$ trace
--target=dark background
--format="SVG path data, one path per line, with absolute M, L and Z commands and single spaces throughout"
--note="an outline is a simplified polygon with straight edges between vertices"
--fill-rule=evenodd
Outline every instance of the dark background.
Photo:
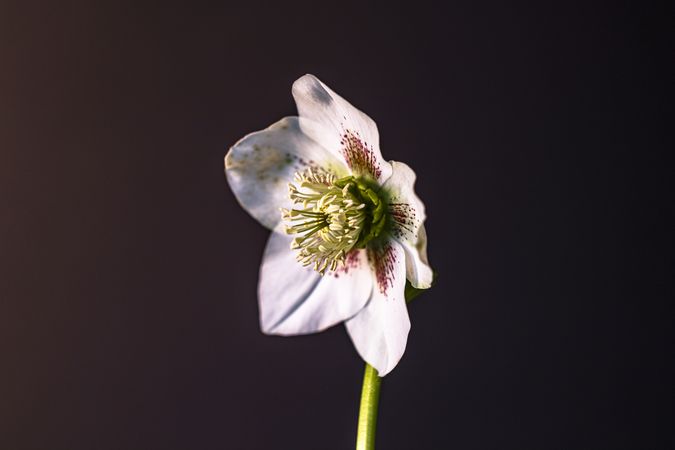
M 319 335 L 297 338 L 266 337 L 259 332 L 256 292 L 257 272 L 267 232 L 239 208 L 223 177 L 223 157 L 229 144 L 296 111 L 289 87 L 303 73 L 312 72 L 378 121 L 384 157 L 407 162 L 418 172 L 417 191 L 427 206 L 430 261 L 439 274 L 437 286 L 410 305 L 412 329 L 404 359 L 383 382 L 378 449 L 657 449 L 675 446 L 673 379 L 673 200 L 668 194 L 674 172 L 670 160 L 673 99 L 666 90 L 673 81 L 673 10 L 639 2 L 516 4 L 462 2 L 444 6 L 346 3 L 136 3 L 44 2 L 0 2 L 0 449 L 352 449 L 363 366 L 341 325 Z

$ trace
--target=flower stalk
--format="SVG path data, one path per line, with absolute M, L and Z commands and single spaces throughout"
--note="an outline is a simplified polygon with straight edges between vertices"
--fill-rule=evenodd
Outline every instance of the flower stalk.
M 358 423 L 356 450 L 374 450 L 378 407 L 380 391 L 381 379 L 378 375 L 377 370 L 366 362 L 362 389 Z

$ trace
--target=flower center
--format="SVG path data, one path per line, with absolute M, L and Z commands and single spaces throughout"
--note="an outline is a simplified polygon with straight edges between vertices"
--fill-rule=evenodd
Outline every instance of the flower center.
M 289 184 L 289 195 L 294 205 L 293 209 L 282 209 L 282 218 L 286 225 L 286 233 L 296 235 L 290 247 L 298 250 L 297 260 L 305 266 L 313 265 L 314 269 L 323 275 L 327 269 L 334 271 L 353 248 L 364 248 L 368 242 L 380 235 L 384 227 L 386 206 L 376 191 L 376 187 L 366 179 L 350 176 L 338 179 L 331 173 L 311 168 L 295 174 L 294 183 Z

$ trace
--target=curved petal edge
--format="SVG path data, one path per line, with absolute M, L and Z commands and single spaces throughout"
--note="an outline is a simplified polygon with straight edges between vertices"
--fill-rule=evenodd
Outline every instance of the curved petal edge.
M 281 219 L 280 208 L 291 206 L 286 183 L 293 179 L 294 173 L 309 167 L 318 166 L 341 174 L 346 172 L 345 165 L 301 131 L 297 117 L 286 117 L 266 129 L 247 135 L 230 148 L 225 157 L 225 171 L 228 182 L 240 205 L 252 216 L 267 228 L 274 229 Z
M 310 268 L 302 266 L 295 258 L 295 252 L 289 247 L 293 237 L 274 231 L 270 236 L 264 253 L 261 267 L 258 292 L 261 330 L 266 334 L 285 335 L 292 335 L 316 333 L 352 317 L 359 312 L 370 299 L 373 288 L 373 281 L 365 250 L 359 250 L 349 255 L 346 265 L 341 266 L 334 272 L 328 272 L 322 276 Z
M 383 189 L 389 193 L 389 209 L 393 222 L 392 232 L 394 239 L 402 245 L 406 254 L 406 266 L 407 278 L 414 287 L 420 289 L 430 288 L 433 281 L 433 272 L 429 264 L 427 254 L 427 238 L 424 223 L 426 216 L 424 204 L 415 193 L 414 186 L 416 175 L 410 167 L 403 163 L 391 160 L 393 170 L 392 175 L 383 185 Z
M 408 335 L 411 327 L 404 294 L 406 277 L 405 260 L 405 254 L 401 245 L 394 241 L 390 241 L 377 250 L 369 250 L 369 257 L 377 284 L 367 305 L 357 315 L 345 322 L 348 333 L 360 356 L 368 363 L 377 369 L 379 376 L 384 376 L 393 370 L 398 363 L 405 351 Z

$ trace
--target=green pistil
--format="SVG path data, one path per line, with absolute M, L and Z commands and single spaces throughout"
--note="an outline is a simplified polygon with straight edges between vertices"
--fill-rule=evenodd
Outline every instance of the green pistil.
M 371 187 L 366 179 L 352 176 L 347 176 L 334 182 L 335 186 L 342 188 L 348 185 L 350 193 L 367 205 L 365 209 L 368 215 L 368 220 L 364 221 L 363 227 L 354 248 L 365 248 L 366 244 L 379 236 L 384 228 L 386 220 L 386 207 L 385 203 L 379 196 L 373 186 Z

